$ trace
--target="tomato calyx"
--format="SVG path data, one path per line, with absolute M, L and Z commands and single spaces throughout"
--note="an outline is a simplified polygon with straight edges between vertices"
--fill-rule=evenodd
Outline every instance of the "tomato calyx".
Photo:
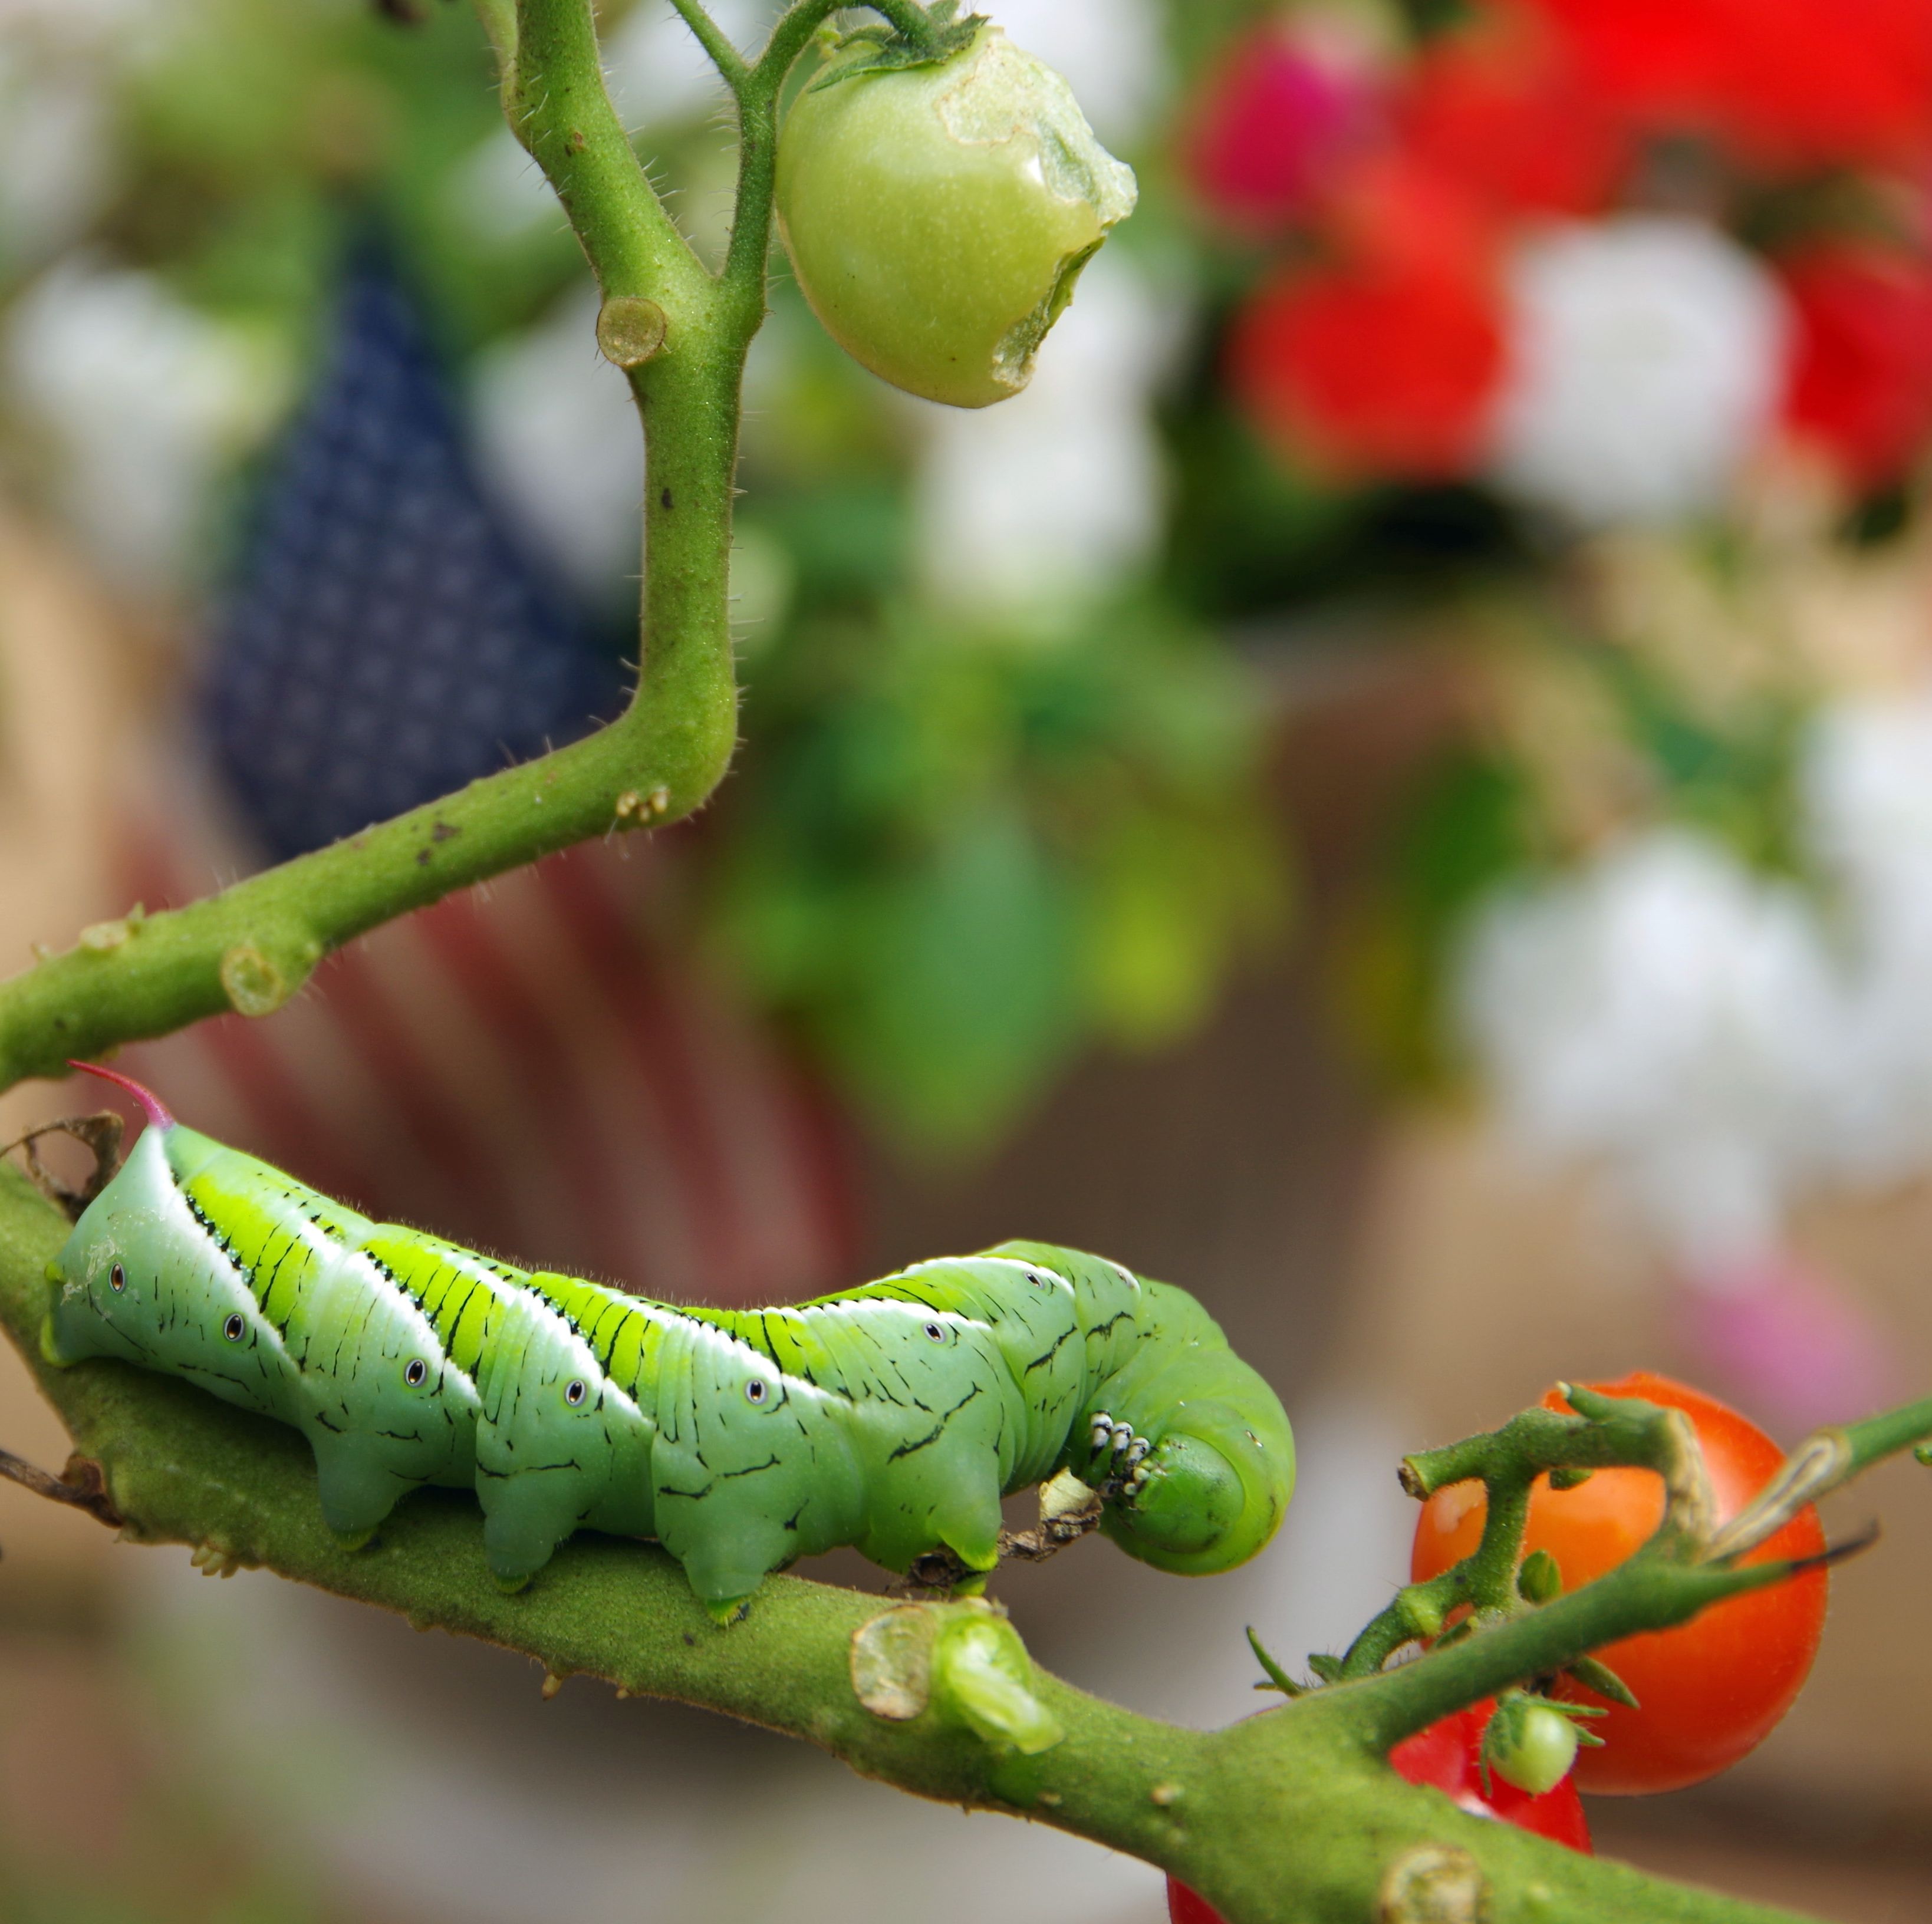
M 846 56 L 832 64 L 806 88 L 808 93 L 826 90 L 861 75 L 941 64 L 967 49 L 988 16 L 976 13 L 957 19 L 958 0 L 938 0 L 925 10 L 929 31 L 922 41 L 890 24 L 871 23 L 841 34 L 834 29 L 828 41 L 829 50 Z

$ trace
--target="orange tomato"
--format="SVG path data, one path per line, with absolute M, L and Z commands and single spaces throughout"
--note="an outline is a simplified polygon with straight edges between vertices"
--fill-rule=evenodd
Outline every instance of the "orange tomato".
M 1676 1629 L 1634 1636 L 1593 1653 L 1627 1683 L 1641 1707 L 1612 1705 L 1591 1726 L 1605 1747 L 1584 1749 L 1575 1767 L 1574 1779 L 1584 1791 L 1624 1795 L 1670 1791 L 1702 1781 L 1732 1765 L 1760 1743 L 1788 1711 L 1808 1676 L 1820 1641 L 1827 1602 L 1828 1574 L 1822 1567 L 1778 1586 L 1726 1600 Z M 1624 1562 L 1653 1533 L 1663 1515 L 1662 1479 L 1647 1470 L 1600 1469 L 1577 1488 L 1556 1492 L 1540 1477 L 1532 1493 L 1522 1551 L 1547 1550 L 1560 1568 L 1567 1592 Z M 1589 1386 L 1605 1395 L 1635 1397 L 1685 1411 L 1704 1449 L 1720 1524 L 1739 1512 L 1783 1462 L 1780 1447 L 1741 1415 L 1696 1391 L 1650 1372 L 1636 1372 L 1616 1382 Z M 1486 1510 L 1483 1486 L 1469 1482 L 1442 1488 L 1424 1503 L 1412 1549 L 1412 1581 L 1426 1581 L 1476 1548 Z M 1807 1509 L 1744 1560 L 1750 1563 L 1814 1556 L 1826 1547 L 1816 1511 Z M 1594 1706 L 1604 1701 L 1564 1680 L 1557 1694 Z M 1567 1408 L 1553 1389 L 1543 1400 L 1546 1408 Z

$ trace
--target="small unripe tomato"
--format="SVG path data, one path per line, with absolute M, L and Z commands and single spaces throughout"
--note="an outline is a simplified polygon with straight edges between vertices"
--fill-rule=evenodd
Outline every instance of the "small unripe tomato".
M 1579 1747 L 1578 1732 L 1570 1719 L 1546 1704 L 1518 1701 L 1500 1709 L 1484 1736 L 1484 1756 L 1491 1770 L 1506 1783 L 1533 1797 L 1544 1795 L 1565 1779 L 1575 1762 Z
M 1482 1740 L 1495 1705 L 1486 1698 L 1397 1743 L 1388 1756 L 1390 1767 L 1408 1782 L 1442 1789 L 1472 1815 L 1490 1817 L 1587 1854 L 1592 1854 L 1592 1840 L 1573 1775 L 1565 1776 L 1545 1793 L 1531 1794 L 1514 1786 L 1492 1770 L 1485 1782 L 1481 1758 Z
M 911 67 L 866 65 L 877 43 L 857 37 L 838 46 L 788 112 L 778 142 L 776 199 L 781 229 L 799 285 L 821 323 L 846 351 L 881 378 L 915 394 L 962 407 L 980 407 L 1008 397 L 1026 385 L 1039 344 L 1070 300 L 1080 271 L 1137 197 L 1133 173 L 1100 147 L 1065 80 L 987 25 L 956 55 Z

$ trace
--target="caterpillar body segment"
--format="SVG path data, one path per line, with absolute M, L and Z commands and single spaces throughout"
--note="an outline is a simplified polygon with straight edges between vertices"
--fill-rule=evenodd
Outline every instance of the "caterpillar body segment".
M 671 1307 L 556 1272 L 530 1272 L 358 1212 L 177 1122 L 157 1104 L 133 1152 L 82 1215 L 54 1265 L 43 1349 L 58 1365 L 107 1356 L 175 1376 L 302 1431 L 314 1449 L 325 1520 L 345 1541 L 365 1541 L 407 1491 L 426 1482 L 476 1490 L 490 1570 L 508 1588 L 525 1584 L 578 1529 L 657 1539 L 679 1560 L 706 1608 L 725 1621 L 775 1569 L 846 1544 L 896 1572 L 943 1546 L 970 1572 L 997 1563 L 1002 1497 L 1067 1470 L 1102 1493 L 1102 1529 L 1128 1552 L 1165 1569 L 1203 1575 L 1245 1561 L 1271 1536 L 1293 1487 L 1293 1442 L 1279 1401 L 1190 1296 L 1096 1257 L 1041 1243 L 1011 1242 L 976 1256 L 921 1263 L 882 1281 L 794 1307 L 744 1311 Z

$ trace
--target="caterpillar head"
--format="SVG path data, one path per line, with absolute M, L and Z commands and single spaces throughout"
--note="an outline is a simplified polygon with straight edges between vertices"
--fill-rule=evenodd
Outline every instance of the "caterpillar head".
M 1232 1425 L 1219 1421 L 1211 1425 L 1213 1440 L 1181 1430 L 1170 1430 L 1137 1466 L 1146 1473 L 1106 1503 L 1100 1529 L 1127 1553 L 1157 1569 L 1180 1575 L 1212 1575 L 1235 1567 L 1256 1554 L 1276 1533 L 1292 1488 L 1292 1458 L 1284 1474 L 1278 1461 L 1270 1461 L 1260 1440 L 1236 1416 Z
M 1294 1454 L 1292 1432 L 1280 1401 L 1265 1380 L 1231 1350 L 1220 1329 L 1190 1295 L 1144 1278 L 1136 1317 L 1136 1341 L 1123 1364 L 1097 1387 L 1103 1402 L 1085 1419 L 1089 1428 L 1076 1446 L 1091 1453 L 1070 1465 L 1084 1482 L 1108 1493 L 1100 1527 L 1127 1553 L 1157 1568 L 1183 1575 L 1211 1575 L 1237 1566 L 1260 1551 L 1276 1530 L 1294 1488 Z

